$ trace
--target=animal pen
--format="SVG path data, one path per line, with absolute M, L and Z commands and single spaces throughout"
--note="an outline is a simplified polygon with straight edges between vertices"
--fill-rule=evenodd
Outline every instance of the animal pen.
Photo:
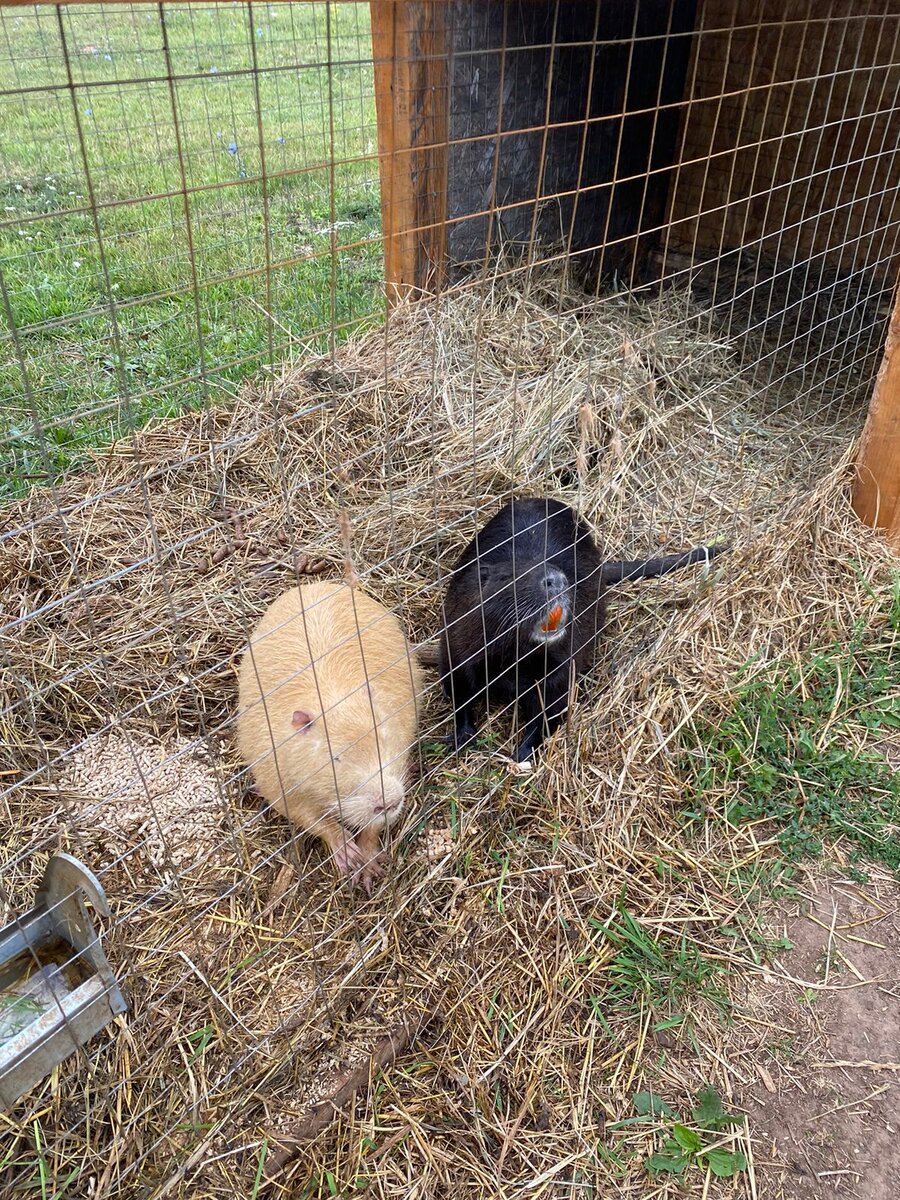
M 771 845 L 756 827 L 719 820 L 728 798 L 715 793 L 689 829 L 691 731 L 727 711 L 730 681 L 745 662 L 775 663 L 878 612 L 900 526 L 900 386 L 891 313 L 900 249 L 900 6 L 893 0 L 639 0 L 311 3 L 3 4 L 2 511 L 0 546 L 3 704 L 0 829 L 3 924 L 25 921 L 53 855 L 69 854 L 100 883 L 86 929 L 108 1003 L 88 1035 L 65 1008 L 63 1055 L 34 1041 L 1 1077 L 0 1191 L 6 1196 L 577 1197 L 665 1193 L 643 1170 L 659 1129 L 630 1120 L 635 1092 L 658 1091 L 672 1103 L 706 1083 L 738 1099 L 741 1075 L 716 1043 L 731 972 L 753 960 L 733 869 L 761 862 Z M 449 568 L 479 526 L 514 494 L 558 497 L 585 517 L 609 558 L 639 558 L 727 538 L 733 549 L 705 568 L 617 590 L 597 663 L 562 729 L 525 773 L 504 758 L 508 725 L 493 719 L 466 755 L 447 755 L 448 708 L 431 673 L 415 753 L 419 768 L 382 882 L 370 899 L 336 879 L 322 850 L 257 801 L 235 747 L 236 663 L 264 606 L 291 585 L 346 576 L 397 614 L 413 645 L 433 644 Z M 91 975 L 77 942 L 43 989 L 17 993 L 5 964 L 0 1047 L 65 1007 L 53 978 Z M 680 982 L 663 995 L 626 992 L 622 949 L 640 935 L 662 961 L 674 945 L 695 965 L 687 1030 Z M 744 1120 L 719 1135 L 735 1171 L 696 1175 L 708 1195 L 754 1195 L 754 1128 Z M 45 963 L 20 937 L 15 948 L 29 978 Z

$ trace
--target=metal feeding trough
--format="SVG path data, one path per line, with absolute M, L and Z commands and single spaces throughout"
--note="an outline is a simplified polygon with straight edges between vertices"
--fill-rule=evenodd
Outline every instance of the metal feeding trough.
M 102 916 L 110 916 L 104 891 L 92 872 L 71 855 L 60 853 L 49 859 L 33 909 L 0 930 L 0 1105 L 9 1109 L 29 1089 L 108 1024 L 114 1016 L 128 1009 L 84 904 L 85 896 Z

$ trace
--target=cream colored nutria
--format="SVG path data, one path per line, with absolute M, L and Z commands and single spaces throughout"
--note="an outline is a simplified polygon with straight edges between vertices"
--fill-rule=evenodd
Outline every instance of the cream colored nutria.
M 395 616 L 381 604 L 350 585 L 323 582 L 292 589 L 272 603 L 255 629 L 239 672 L 238 746 L 263 798 L 305 831 L 324 839 L 339 870 L 369 891 L 381 871 L 380 833 L 398 818 L 403 808 L 409 756 L 416 737 L 421 672 Z

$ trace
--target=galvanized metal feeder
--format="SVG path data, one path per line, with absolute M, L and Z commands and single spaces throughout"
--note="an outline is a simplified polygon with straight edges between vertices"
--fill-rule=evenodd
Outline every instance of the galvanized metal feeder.
M 102 916 L 109 916 L 109 908 L 101 885 L 91 871 L 71 855 L 60 853 L 49 859 L 33 909 L 0 930 L 0 1105 L 9 1108 L 58 1064 L 81 1047 L 127 1006 L 84 904 L 85 896 Z

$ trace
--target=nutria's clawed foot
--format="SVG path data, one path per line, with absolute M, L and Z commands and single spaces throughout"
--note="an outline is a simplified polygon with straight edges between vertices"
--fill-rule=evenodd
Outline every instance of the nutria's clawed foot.
M 341 874 L 350 876 L 351 878 L 366 866 L 368 859 L 352 837 L 346 835 L 338 841 L 334 847 L 334 859 L 337 869 Z
M 367 896 L 371 896 L 376 883 L 380 881 L 384 874 L 384 865 L 387 860 L 387 854 L 382 851 L 367 861 L 363 867 L 351 876 L 351 883 L 355 886 L 361 886 L 365 892 Z
M 388 858 L 384 851 L 370 852 L 367 847 L 360 846 L 356 840 L 347 835 L 334 850 L 334 861 L 339 872 L 348 877 L 351 886 L 363 888 L 367 896 L 371 896 L 374 887 L 384 874 L 384 865 Z
M 440 739 L 450 752 L 459 755 L 472 745 L 476 737 L 476 730 L 472 727 L 464 726 L 445 736 Z

